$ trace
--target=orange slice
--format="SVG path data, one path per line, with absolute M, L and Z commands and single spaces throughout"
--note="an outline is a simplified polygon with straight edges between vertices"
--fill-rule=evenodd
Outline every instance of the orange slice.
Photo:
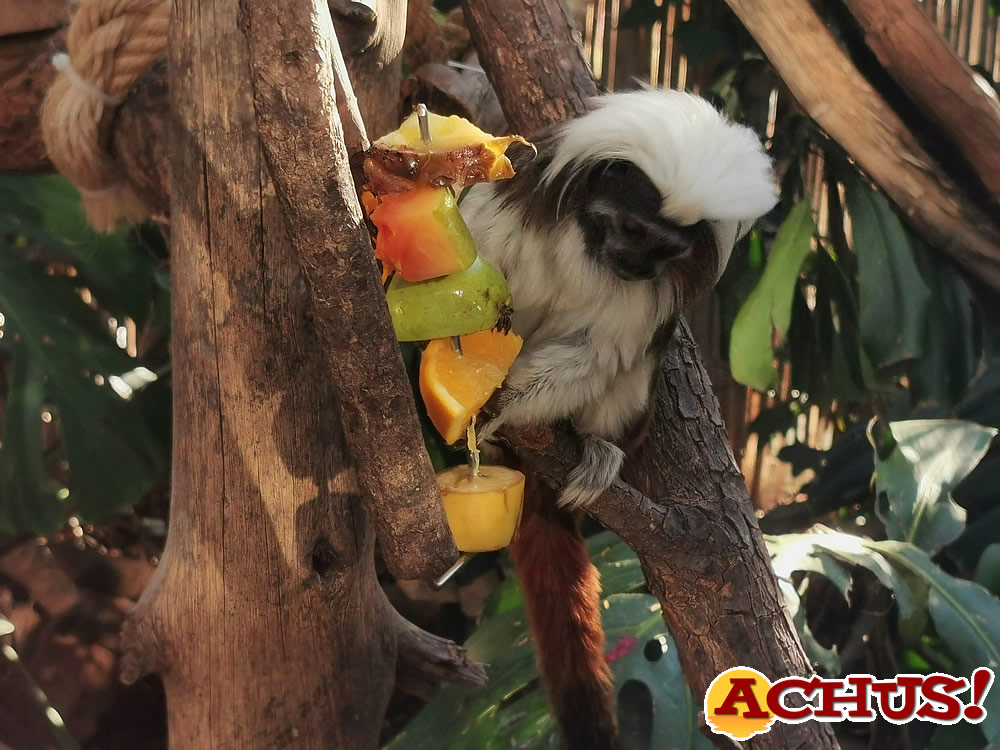
M 496 389 L 500 386 L 521 348 L 523 340 L 515 334 L 486 330 L 461 337 L 463 354 L 458 354 L 450 339 L 436 339 L 431 341 L 423 352 L 420 365 L 419 386 L 427 412 L 432 422 L 448 444 L 454 443 L 463 437 L 472 418 L 485 404 Z

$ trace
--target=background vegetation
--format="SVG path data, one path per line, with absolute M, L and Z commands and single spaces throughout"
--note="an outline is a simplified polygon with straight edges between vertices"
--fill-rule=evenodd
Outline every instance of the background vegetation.
M 925 672 L 968 674 L 977 666 L 1000 666 L 1000 460 L 991 445 L 1000 423 L 998 295 L 928 244 L 848 156 L 794 102 L 752 38 L 723 3 L 695 0 L 672 32 L 692 76 L 688 83 L 761 131 L 779 169 L 782 199 L 737 252 L 715 298 L 721 324 L 718 339 L 699 342 L 721 354 L 735 381 L 768 397 L 746 430 L 762 442 L 797 431 L 804 415 L 817 407 L 831 438 L 824 447 L 793 441 L 778 454 L 796 476 L 810 476 L 793 497 L 756 498 L 769 512 L 760 519 L 787 604 L 816 668 L 821 674 Z M 0 176 L 0 636 L 17 627 L 25 690 L 36 680 L 49 696 L 26 701 L 41 717 L 50 700 L 70 729 L 49 718 L 65 747 L 156 747 L 164 744 L 161 696 L 151 679 L 128 691 L 115 687 L 112 665 L 121 614 L 149 578 L 165 536 L 170 438 L 169 273 L 165 243 L 152 225 L 100 237 L 86 227 L 75 191 L 60 177 Z M 384 731 L 393 748 L 555 747 L 515 579 L 503 554 L 478 556 L 443 593 L 384 578 L 385 588 L 401 611 L 417 623 L 465 643 L 472 657 L 490 665 L 488 689 L 445 687 L 423 701 L 397 701 Z M 610 659 L 619 686 L 622 727 L 630 748 L 709 748 L 696 723 L 700 702 L 684 685 L 676 653 L 632 551 L 608 532 L 595 529 L 589 544 L 604 585 Z M 979 748 L 1000 740 L 1000 690 L 985 701 L 991 717 L 980 726 L 838 725 L 844 747 Z M 979 204 L 990 205 L 981 185 L 903 94 L 894 90 L 896 102 Z M 831 1 L 822 5 L 831 28 L 863 69 L 879 74 L 849 13 Z M 651 33 L 665 22 L 663 2 L 634 0 L 616 20 L 621 32 Z M 438 466 L 456 460 L 427 430 L 428 445 Z

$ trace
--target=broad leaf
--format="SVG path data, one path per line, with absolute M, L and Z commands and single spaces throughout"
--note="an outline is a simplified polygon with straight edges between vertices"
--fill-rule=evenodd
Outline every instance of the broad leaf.
M 633 551 L 612 532 L 606 531 L 592 536 L 587 539 L 588 552 L 599 573 L 602 589 L 606 593 L 645 593 L 646 582 L 640 563 Z
M 846 185 L 846 203 L 852 221 L 854 248 L 857 255 L 861 336 L 865 350 L 875 367 L 883 369 L 922 356 L 925 326 L 931 297 L 930 292 L 919 271 L 908 234 L 885 197 L 853 175 Z
M 866 543 L 870 548 L 886 556 L 897 568 L 904 569 L 929 589 L 928 609 L 938 634 L 947 646 L 955 664 L 954 674 L 969 677 L 977 667 L 989 667 L 996 672 L 1000 666 L 1000 602 L 986 590 L 977 584 L 950 576 L 933 563 L 926 553 L 910 544 L 892 541 Z M 987 718 L 979 725 L 984 736 L 991 742 L 1000 741 L 1000 691 L 990 690 L 982 704 L 987 711 Z
M 65 511 L 58 498 L 59 486 L 48 478 L 44 457 L 45 452 L 42 415 L 44 404 L 44 390 L 41 371 L 28 355 L 23 346 L 14 345 L 4 410 L 0 446 L 0 528 L 27 530 L 42 535 L 59 526 L 64 519 Z
M 987 546 L 983 551 L 978 560 L 975 573 L 975 581 L 995 595 L 1000 594 L 1000 543 L 994 543 Z
M 952 491 L 976 466 L 984 456 L 998 430 L 959 420 L 910 420 L 888 424 L 896 444 L 884 461 L 875 456 L 876 487 L 881 501 L 875 506 L 891 539 L 910 542 L 932 554 L 959 537 L 965 526 L 966 512 L 952 500 Z
M 983 352 L 982 329 L 983 322 L 974 293 L 961 272 L 911 236 L 922 274 L 929 286 L 934 307 L 933 314 L 928 315 L 922 356 L 908 368 L 915 401 L 950 406 L 961 400 L 969 384 L 980 368 Z
M 136 368 L 138 364 L 114 343 L 98 314 L 81 300 L 66 277 L 46 275 L 40 266 L 26 261 L 16 252 L 0 252 L 0 309 L 5 315 L 5 332 L 18 342 L 18 356 L 28 356 L 44 382 L 44 398 L 53 404 L 71 477 L 69 503 L 93 521 L 136 501 L 161 477 L 167 465 L 167 447 L 158 431 L 152 430 L 142 409 L 144 397 L 155 394 L 160 400 L 157 412 L 169 412 L 169 402 L 163 389 L 138 392 L 131 403 L 124 400 L 107 385 L 95 383 L 95 376 L 102 376 L 106 384 Z
M 918 608 L 924 608 L 954 663 L 954 673 L 969 677 L 975 668 L 984 666 L 997 670 L 1000 665 L 1000 602 L 980 585 L 948 575 L 931 560 L 927 553 L 913 544 L 889 540 L 877 542 L 846 534 L 830 532 L 779 536 L 765 538 L 771 553 L 778 559 L 796 552 L 802 559 L 829 554 L 838 561 L 860 565 L 873 572 L 895 595 L 901 619 L 918 618 Z M 988 713 L 986 720 L 979 726 L 984 737 L 991 741 L 1000 740 L 1000 692 L 989 691 L 983 704 Z M 783 562 L 785 569 L 818 569 L 814 564 L 806 562 L 800 567 L 787 558 Z
M 47 258 L 71 263 L 80 275 L 80 279 L 100 302 L 102 307 L 119 318 L 130 317 L 141 327 L 152 309 L 156 288 L 160 282 L 157 276 L 155 260 L 138 239 L 139 230 L 121 230 L 111 234 L 99 234 L 86 221 L 79 194 L 69 181 L 59 175 L 30 177 L 0 175 L 0 232 L 11 232 L 21 234 L 42 246 Z
M 824 569 L 810 558 L 828 555 L 839 563 L 864 567 L 895 595 L 901 615 L 910 616 L 913 608 L 913 596 L 902 575 L 881 555 L 873 555 L 865 546 L 865 539 L 842 533 L 810 533 L 806 534 L 789 534 L 765 537 L 772 558 L 780 561 L 782 571 L 800 570 L 810 572 L 824 573 Z M 839 575 L 830 579 L 842 590 L 844 585 Z M 799 562 L 794 559 L 797 554 Z
M 550 716 L 543 686 L 540 682 L 520 591 L 515 581 L 507 581 L 490 596 L 479 628 L 465 643 L 470 657 L 487 665 L 489 684 L 481 689 L 450 685 L 443 687 L 388 748 L 414 750 L 464 750 L 468 748 L 559 748 L 556 721 Z M 609 532 L 588 539 L 588 547 L 601 573 L 604 592 L 603 622 L 606 634 L 606 651 L 615 678 L 620 710 L 642 714 L 651 708 L 652 714 L 644 717 L 652 727 L 652 747 L 709 750 L 712 744 L 697 729 L 698 706 L 684 683 L 675 644 L 665 632 L 658 601 L 650 595 L 617 591 L 634 591 L 645 584 L 635 555 Z
M 763 276 L 736 316 L 730 340 L 730 366 L 735 380 L 760 390 L 766 390 L 776 384 L 777 372 L 774 366 L 774 351 L 772 342 L 775 332 L 779 340 L 783 340 L 789 329 L 793 299 L 798 283 L 800 268 L 811 252 L 812 238 L 816 230 L 809 201 L 803 201 L 794 207 L 780 228 L 771 249 Z

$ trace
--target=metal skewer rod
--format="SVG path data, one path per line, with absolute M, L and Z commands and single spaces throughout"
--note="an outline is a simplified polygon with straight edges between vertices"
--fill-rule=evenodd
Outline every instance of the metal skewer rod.
M 433 588 L 438 589 L 443 588 L 452 577 L 471 559 L 472 555 L 467 553 L 461 555 L 452 566 L 447 569 L 443 574 L 432 583 Z
M 419 102 L 416 106 L 416 113 L 422 141 L 426 144 L 431 143 L 431 138 L 427 105 Z M 462 347 L 460 336 L 452 336 L 451 339 L 453 347 L 460 356 L 464 353 Z

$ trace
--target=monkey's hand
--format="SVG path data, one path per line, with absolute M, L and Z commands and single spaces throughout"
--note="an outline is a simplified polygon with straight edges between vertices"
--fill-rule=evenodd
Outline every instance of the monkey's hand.
M 625 452 L 613 443 L 591 434 L 581 434 L 581 460 L 569 473 L 566 484 L 557 501 L 559 506 L 572 509 L 585 508 L 604 493 L 618 477 L 625 458 Z
M 587 331 L 581 330 L 561 338 L 538 343 L 526 344 L 515 361 L 502 386 L 489 401 L 495 416 L 483 423 L 476 423 L 480 443 L 491 440 L 498 429 L 505 425 L 518 425 L 553 424 L 561 419 L 568 419 L 597 398 L 606 390 L 613 376 L 606 367 L 601 367 L 594 349 L 588 342 Z
M 477 425 L 478 443 L 487 445 L 504 425 L 553 424 L 563 419 L 569 419 L 606 392 L 614 375 L 597 360 L 597 353 L 587 340 L 586 330 L 570 336 L 525 348 L 516 360 L 502 388 L 495 393 L 487 409 L 495 416 Z M 582 462 L 572 470 L 558 503 L 568 507 L 582 507 L 604 492 L 617 477 L 625 455 L 616 445 L 591 434 L 582 434 Z

